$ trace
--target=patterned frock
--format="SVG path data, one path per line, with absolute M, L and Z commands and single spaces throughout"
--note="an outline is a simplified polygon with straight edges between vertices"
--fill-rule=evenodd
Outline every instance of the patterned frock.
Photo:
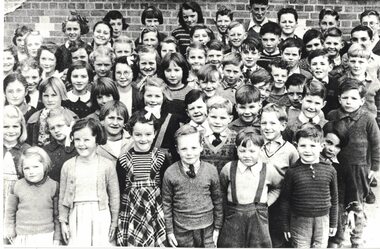
M 119 180 L 121 197 L 121 204 L 118 222 L 117 237 L 117 245 L 124 246 L 163 247 L 166 237 L 164 215 L 162 205 L 162 199 L 160 189 L 161 180 L 160 173 L 165 161 L 165 154 L 156 148 L 146 153 L 136 152 L 132 149 L 128 152 L 120 157 L 117 162 L 117 171 Z

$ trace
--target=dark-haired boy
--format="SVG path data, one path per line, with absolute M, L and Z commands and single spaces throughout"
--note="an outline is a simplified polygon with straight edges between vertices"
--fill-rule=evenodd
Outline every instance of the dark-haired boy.
M 262 46 L 260 41 L 256 39 L 248 38 L 243 41 L 241 48 L 241 56 L 243 61 L 243 65 L 244 65 L 242 70 L 245 78 L 245 82 L 253 84 L 250 82 L 250 78 L 255 74 L 259 74 L 263 71 L 265 71 L 265 69 L 257 65 L 257 62 L 260 57 L 262 49 Z
M 362 13 L 360 15 L 360 19 L 361 25 L 367 26 L 371 28 L 373 32 L 372 47 L 372 52 L 375 54 L 380 55 L 380 39 L 379 35 L 380 29 L 380 17 L 379 13 L 375 10 L 371 9 L 373 10 L 366 10 Z
M 235 98 L 235 93 L 237 89 L 246 83 L 243 80 L 242 69 L 243 65 L 242 60 L 240 54 L 232 52 L 224 56 L 222 64 L 223 70 L 223 78 L 221 82 L 222 89 L 220 91 L 220 95 L 229 100 L 234 104 L 236 103 Z
M 249 6 L 251 13 L 251 19 L 248 21 L 244 23 L 245 28 L 248 33 L 248 37 L 258 39 L 260 39 L 260 30 L 264 24 L 270 22 L 267 17 L 268 13 L 269 6 L 268 4 L 268 0 L 250 0 L 249 2 Z
M 270 65 L 270 73 L 272 77 L 273 81 L 271 92 L 269 97 L 268 100 L 269 103 L 278 103 L 280 99 L 286 95 L 285 83 L 288 79 L 289 73 L 288 63 L 281 59 L 277 59 L 273 61 L 272 61 Z
M 220 41 L 226 46 L 228 46 L 228 39 L 227 30 L 229 25 L 233 20 L 233 14 L 232 10 L 223 5 L 218 8 L 218 9 L 216 13 L 215 25 L 216 25 L 218 32 L 218 34 L 216 34 L 216 39 Z
M 271 22 L 267 22 L 269 23 L 264 24 L 261 29 L 260 32 L 261 40 L 263 47 L 263 51 L 261 56 L 257 63 L 260 66 L 267 70 L 268 70 L 269 66 L 269 65 L 274 59 L 282 57 L 281 56 L 280 51 L 278 47 L 278 46 L 280 42 L 281 31 L 281 27 L 277 23 Z
M 342 37 L 342 33 L 340 29 L 335 27 L 331 27 L 326 30 L 323 34 L 323 43 L 324 49 L 326 49 L 331 60 L 332 60 L 333 66 L 332 70 L 329 72 L 329 76 L 334 77 L 332 78 L 339 79 L 344 73 L 344 69 L 342 63 L 341 55 L 340 52 L 342 49 L 344 45 L 343 39 Z

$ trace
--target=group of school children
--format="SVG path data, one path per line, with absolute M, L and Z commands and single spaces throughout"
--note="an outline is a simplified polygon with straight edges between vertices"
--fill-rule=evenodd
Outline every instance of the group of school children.
M 365 203 L 373 203 L 376 199 L 371 189 L 377 185 L 375 174 L 380 164 L 380 17 L 376 10 L 366 10 L 360 14 L 360 24 L 351 30 L 350 41 L 344 41 L 339 25 L 339 14 L 333 9 L 322 9 L 319 16 L 321 29 L 308 29 L 301 39 L 295 33 L 298 17 L 295 9 L 286 7 L 278 11 L 278 22 L 268 21 L 268 0 L 250 0 L 251 19 L 245 23 L 234 21 L 232 11 L 226 6 L 218 6 L 215 22 L 217 33 L 205 24 L 200 4 L 189 0 L 179 6 L 178 18 L 180 26 L 168 35 L 159 28 L 163 23 L 163 13 L 155 6 L 148 6 L 141 14 L 142 30 L 136 41 L 128 37 L 126 18 L 114 9 L 93 26 L 93 40 L 87 44 L 80 37 L 90 31 L 87 19 L 73 11 L 61 25 L 66 38 L 61 45 L 45 41 L 39 32 L 26 26 L 18 27 L 13 38 L 14 46 L 3 50 L 3 84 L 5 100 L 3 111 L 3 243 L 19 246 L 137 246 L 162 247 L 341 247 L 349 230 L 351 247 L 364 247 L 363 230 L 366 224 Z

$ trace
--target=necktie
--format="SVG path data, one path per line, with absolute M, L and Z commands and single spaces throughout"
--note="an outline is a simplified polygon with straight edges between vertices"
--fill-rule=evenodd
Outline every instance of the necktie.
M 212 142 L 212 145 L 216 147 L 217 146 L 222 142 L 221 137 L 220 139 L 220 134 L 218 133 L 214 133 L 212 134 L 216 137 L 215 138 Z
M 190 170 L 186 171 L 186 173 L 190 178 L 195 178 L 196 174 L 195 175 L 194 165 L 192 164 L 189 165 L 189 169 Z
M 312 118 L 309 118 L 309 123 L 315 124 L 314 123 Z

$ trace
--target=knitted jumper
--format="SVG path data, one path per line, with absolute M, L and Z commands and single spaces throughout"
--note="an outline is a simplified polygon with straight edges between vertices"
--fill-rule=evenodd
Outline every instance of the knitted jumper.
M 186 54 L 186 50 L 187 48 L 190 44 L 190 31 L 182 27 L 180 27 L 172 31 L 172 35 L 178 42 L 180 52 L 184 55 Z

